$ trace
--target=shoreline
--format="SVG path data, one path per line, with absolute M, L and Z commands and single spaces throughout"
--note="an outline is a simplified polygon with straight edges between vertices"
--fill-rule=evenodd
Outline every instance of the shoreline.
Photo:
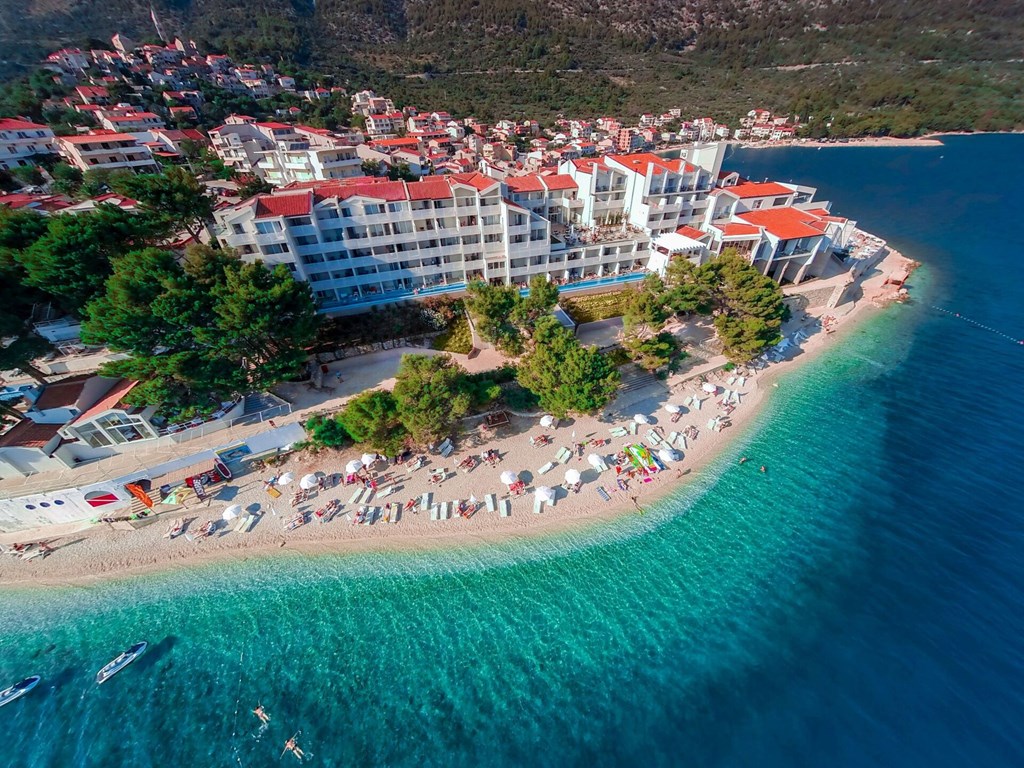
M 475 496 L 482 508 L 471 517 L 432 521 L 426 512 L 404 515 L 396 525 L 380 520 L 372 526 L 352 525 L 345 516 L 357 508 L 347 503 L 353 488 L 339 485 L 296 509 L 314 509 L 333 497 L 345 503 L 339 515 L 329 524 L 310 523 L 286 533 L 281 523 L 293 514 L 285 494 L 274 503 L 263 493 L 261 472 L 243 476 L 229 498 L 214 498 L 197 506 L 160 514 L 153 523 L 128 532 L 98 525 L 63 537 L 49 557 L 28 561 L 0 557 L 0 587 L 82 587 L 115 580 L 222 563 L 282 556 L 438 551 L 454 546 L 480 546 L 556 534 L 617 519 L 659 502 L 695 481 L 768 413 L 769 395 L 781 376 L 797 371 L 887 302 L 877 300 L 882 282 L 896 265 L 914 263 L 891 249 L 868 276 L 858 280 L 859 296 L 833 311 L 817 306 L 785 328 L 788 336 L 800 328 L 814 328 L 825 314 L 839 319 L 833 333 L 818 327 L 802 345 L 800 353 L 756 373 L 741 387 L 742 401 L 731 416 L 732 426 L 718 433 L 706 428 L 706 422 L 716 415 L 715 396 L 704 395 L 703 408 L 686 413 L 678 424 L 671 424 L 662 406 L 669 400 L 678 404 L 699 391 L 700 382 L 692 372 L 674 376 L 662 384 L 623 395 L 606 410 L 615 414 L 574 418 L 548 432 L 554 441 L 545 447 L 532 447 L 527 437 L 543 432 L 532 420 L 514 419 L 512 434 L 480 441 L 473 431 L 456 439 L 456 452 L 444 463 L 451 468 L 463 458 L 495 446 L 503 457 L 495 469 L 482 464 L 469 473 L 457 472 L 438 487 L 426 486 L 427 473 L 442 460 L 432 455 L 428 467 L 408 476 L 400 467 L 393 484 L 402 488 L 387 499 L 369 501 L 371 507 L 418 497 L 429 488 L 435 501 L 455 501 Z M 610 470 L 598 476 L 588 463 L 574 458 L 540 478 L 534 468 L 552 460 L 560 446 L 604 438 L 606 446 L 586 449 L 607 456 L 626 444 L 641 442 L 652 427 L 665 436 L 688 425 L 698 426 L 700 436 L 683 450 L 684 459 L 644 482 L 631 482 L 629 492 L 614 490 L 616 476 Z M 485 493 L 506 497 L 497 475 L 511 468 L 531 486 L 562 486 L 565 469 L 582 470 L 584 487 L 576 496 L 561 489 L 555 506 L 533 515 L 533 493 L 512 500 L 512 517 L 501 518 L 482 507 Z M 249 534 L 227 530 L 202 542 L 162 538 L 169 520 L 195 518 L 189 529 L 195 531 L 204 520 L 218 520 L 228 503 L 259 504 L 263 515 Z M 291 457 L 281 469 L 297 475 L 312 471 L 339 472 L 354 450 Z M 633 413 L 651 414 L 655 423 L 623 438 L 609 438 L 609 428 L 629 423 Z M 598 501 L 597 484 L 610 491 L 610 502 Z M 708 377 L 722 390 L 731 374 Z
M 1024 131 L 957 131 L 929 133 L 916 137 L 891 137 L 887 136 L 875 137 L 870 136 L 849 138 L 841 141 L 837 140 L 789 139 L 771 142 L 756 142 L 728 140 L 734 148 L 755 150 L 785 148 L 817 148 L 864 147 L 931 147 L 944 146 L 943 137 L 956 136 L 1009 135 L 1023 134 Z

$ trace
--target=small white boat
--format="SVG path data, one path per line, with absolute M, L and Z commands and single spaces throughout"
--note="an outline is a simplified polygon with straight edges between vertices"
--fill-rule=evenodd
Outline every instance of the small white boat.
M 16 700 L 30 691 L 40 682 L 41 678 L 38 676 L 32 676 L 12 686 L 0 691 L 0 707 L 4 706 Z
M 96 679 L 97 683 L 101 684 L 122 670 L 144 653 L 148 646 L 147 641 L 142 641 L 137 643 L 119 655 L 102 668 L 97 674 Z

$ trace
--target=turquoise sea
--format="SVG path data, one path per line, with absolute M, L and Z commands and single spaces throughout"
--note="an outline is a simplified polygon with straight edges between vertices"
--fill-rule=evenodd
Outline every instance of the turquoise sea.
M 798 179 L 821 187 L 820 197 L 927 265 L 913 277 L 913 303 L 882 312 L 797 373 L 783 377 L 762 417 L 707 473 L 650 511 L 549 538 L 421 554 L 273 558 L 74 588 L 0 592 L 0 682 L 40 673 L 45 680 L 32 694 L 0 711 L 4 766 L 260 766 L 281 764 L 282 743 L 295 732 L 311 766 L 1020 766 L 1024 760 L 1024 535 L 1021 473 L 1024 469 L 1024 346 L 932 308 L 945 307 L 1016 337 L 1024 337 L 1024 227 L 1016 207 L 1024 165 L 1024 136 L 951 137 L 943 148 L 736 151 L 726 163 L 754 178 Z M 102 688 L 91 682 L 98 667 L 140 637 L 152 643 L 146 656 Z M 273 719 L 262 734 L 249 710 L 260 701 Z

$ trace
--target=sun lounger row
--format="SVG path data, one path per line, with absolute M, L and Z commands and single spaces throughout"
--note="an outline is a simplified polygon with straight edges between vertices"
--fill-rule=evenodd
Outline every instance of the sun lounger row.
M 687 449 L 687 442 L 686 437 L 684 434 L 677 432 L 673 432 L 668 436 L 667 441 L 670 446 L 677 447 L 681 449 Z
M 538 469 L 538 475 L 543 475 L 552 470 L 555 466 L 555 462 L 549 462 Z
M 624 437 L 628 434 L 628 430 L 623 427 L 615 427 L 609 429 L 610 434 L 614 437 Z

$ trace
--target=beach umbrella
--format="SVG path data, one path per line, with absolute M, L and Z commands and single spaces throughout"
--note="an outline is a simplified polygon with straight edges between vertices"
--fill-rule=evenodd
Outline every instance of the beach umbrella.
M 702 390 L 707 393 L 713 394 L 717 393 L 718 387 L 714 383 L 707 382 L 702 385 Z
M 556 421 L 554 417 L 550 415 L 545 415 L 541 417 L 540 422 L 541 426 L 547 428 L 551 428 L 555 425 Z
M 500 478 L 501 482 L 507 485 L 515 484 L 518 480 L 518 475 L 510 470 L 507 470 L 501 473 Z
M 681 458 L 677 452 L 671 449 L 663 448 L 658 453 L 659 458 L 665 463 L 677 461 Z
M 547 504 L 555 500 L 555 493 L 552 488 L 545 486 L 541 486 L 535 489 L 535 496 Z
M 596 469 L 600 470 L 604 462 L 603 458 L 597 454 L 590 454 L 588 457 L 588 462 Z
M 302 477 L 299 483 L 300 487 L 305 490 L 309 490 L 317 487 L 319 480 L 315 474 L 310 473 Z
M 676 414 L 681 412 L 681 406 L 671 403 L 669 403 L 664 406 L 664 410 L 669 413 Z
M 581 478 L 581 475 L 579 471 L 575 469 L 570 469 L 565 472 L 565 481 L 571 485 L 580 482 Z
M 643 414 L 636 414 L 634 417 L 634 421 L 639 424 L 650 424 L 651 422 L 650 418 Z
M 236 518 L 242 511 L 241 505 L 235 504 L 226 508 L 223 513 L 222 516 L 224 520 L 230 520 Z
M 295 479 L 294 473 L 289 471 L 281 475 L 277 480 L 277 485 L 285 486 L 293 482 Z
M 368 468 L 372 466 L 376 463 L 377 459 L 376 455 L 367 453 L 364 453 L 361 458 L 362 465 Z
M 363 467 L 363 463 L 359 460 L 354 459 L 348 462 L 345 468 L 347 474 L 354 474 L 360 471 Z

